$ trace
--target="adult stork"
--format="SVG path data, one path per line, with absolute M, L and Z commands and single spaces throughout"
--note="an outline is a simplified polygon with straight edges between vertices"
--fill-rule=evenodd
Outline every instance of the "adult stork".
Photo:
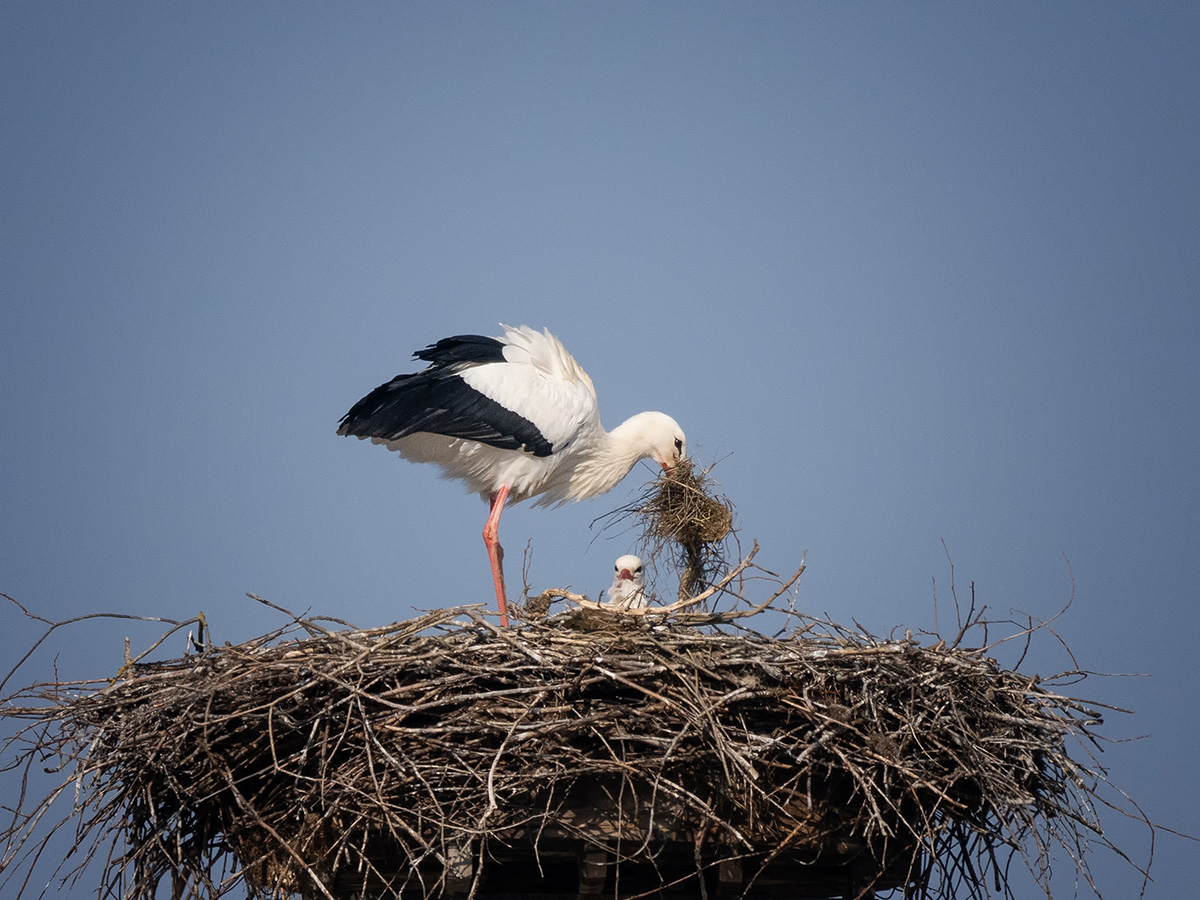
M 517 328 L 502 325 L 503 336 L 459 335 L 445 338 L 413 354 L 430 365 L 418 373 L 398 375 L 360 399 L 339 422 L 338 434 L 368 438 L 412 461 L 436 463 L 445 477 L 461 479 L 491 505 L 482 536 L 488 551 L 502 626 L 508 624 L 498 525 L 504 506 L 537 496 L 536 506 L 594 497 L 615 487 L 640 459 L 651 458 L 669 473 L 686 455 L 685 433 L 671 417 L 661 412 L 640 412 L 608 432 L 602 427 L 593 381 L 552 334 L 523 326 Z

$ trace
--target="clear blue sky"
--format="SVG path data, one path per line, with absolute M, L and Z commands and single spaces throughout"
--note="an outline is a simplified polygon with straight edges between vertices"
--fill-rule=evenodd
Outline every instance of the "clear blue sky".
M 737 507 L 742 540 L 759 540 L 763 565 L 790 572 L 808 551 L 798 606 L 880 631 L 933 626 L 933 579 L 944 602 L 951 573 L 995 611 L 1051 616 L 1075 593 L 1059 631 L 1084 669 L 1153 676 L 1088 680 L 1079 693 L 1138 712 L 1109 718 L 1108 736 L 1146 739 L 1106 749 L 1113 776 L 1160 823 L 1200 835 L 1195 765 L 1200 686 L 1195 664 L 1200 486 L 1200 14 L 1192 3 L 596 3 L 214 4 L 9 2 L 0 7 L 0 293 L 0 589 L 50 619 L 103 611 L 186 618 L 203 609 L 218 640 L 244 641 L 281 623 L 243 593 L 369 626 L 435 607 L 490 599 L 479 499 L 380 448 L 334 435 L 338 418 L 367 390 L 412 366 L 410 352 L 449 333 L 495 333 L 497 322 L 550 327 L 594 377 L 608 427 L 642 408 L 669 411 Z M 652 473 L 642 468 L 607 497 L 553 511 L 514 507 L 500 529 L 513 568 L 529 542 L 531 584 L 598 592 L 633 536 L 600 534 L 589 523 L 632 497 Z M 57 646 L 65 675 L 109 675 L 119 664 L 125 625 L 75 631 Z M 1197 845 L 1160 835 L 1149 898 L 1171 900 L 1195 891 Z M 38 633 L 11 608 L 0 618 L 0 658 L 10 658 Z M 1138 879 L 1103 855 L 1095 864 L 1110 897 L 1131 897 Z M 1046 674 L 1072 666 L 1053 640 L 1042 642 L 1028 668 Z M 1110 816 L 1113 838 L 1144 859 L 1143 834 Z M 31 679 L 50 672 L 49 655 L 28 669 Z

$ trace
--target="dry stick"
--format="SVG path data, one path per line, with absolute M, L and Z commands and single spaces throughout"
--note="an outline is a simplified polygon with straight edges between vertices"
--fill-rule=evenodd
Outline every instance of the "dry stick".
M 727 613 L 717 613 L 711 614 L 716 622 L 726 622 L 756 615 L 767 609 L 798 580 L 807 568 L 802 563 L 795 573 L 763 603 L 749 610 L 739 611 L 731 611 Z M 757 550 L 756 542 L 750 556 Z M 746 563 L 751 558 L 747 556 Z M 737 574 L 736 569 L 733 574 Z
M 496 771 L 506 746 L 518 727 L 533 710 L 534 706 L 532 704 L 513 724 L 497 749 L 488 772 L 487 780 L 488 806 L 479 822 L 479 827 L 482 828 L 491 813 L 498 808 L 495 791 L 494 782 Z M 534 705 L 544 699 L 546 693 L 542 690 L 534 699 Z
M 139 661 L 159 646 L 174 633 L 192 624 L 204 623 L 203 614 L 183 622 L 161 617 L 149 617 L 126 614 L 94 613 L 54 622 L 32 613 L 20 603 L 6 593 L 0 593 L 0 597 L 4 597 L 18 607 L 28 618 L 41 622 L 50 626 L 8 672 L 0 682 L 0 692 L 4 689 L 8 682 L 15 673 L 57 629 L 80 622 L 93 619 L 111 619 L 148 622 L 156 622 L 173 626 L 163 636 L 144 652 L 136 657 L 133 662 Z

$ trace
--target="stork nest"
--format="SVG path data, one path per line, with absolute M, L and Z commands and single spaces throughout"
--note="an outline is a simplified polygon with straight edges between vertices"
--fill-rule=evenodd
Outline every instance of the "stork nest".
M 1088 879 L 1085 849 L 1106 842 L 1095 814 L 1106 773 L 1084 750 L 1098 742 L 1099 707 L 1055 690 L 1084 676 L 1076 671 L 1047 680 L 1003 669 L 981 648 L 875 637 L 790 613 L 788 635 L 773 638 L 730 624 L 734 618 L 608 618 L 609 626 L 580 632 L 565 615 L 514 629 L 496 629 L 476 607 L 462 607 L 375 629 L 331 628 L 335 620 L 298 618 L 279 631 L 235 646 L 203 644 L 195 655 L 148 664 L 129 660 L 114 681 L 34 684 L 3 699 L 0 716 L 29 720 L 4 746 L 6 777 L 32 778 L 48 758 L 68 776 L 42 800 L 24 790 L 6 830 L 0 893 L 20 895 L 49 838 L 40 835 L 56 797 L 68 804 L 61 823 L 78 837 L 57 875 L 70 881 L 96 862 L 105 874 L 96 895 L 153 900 L 165 881 L 177 897 L 215 898 L 241 890 L 257 897 L 503 895 L 505 865 L 522 870 L 521 894 L 532 894 L 561 846 L 598 848 L 617 878 L 649 870 L 656 895 L 735 877 L 741 895 L 807 895 L 829 877 L 828 895 L 855 897 L 902 884 L 912 898 L 1013 896 L 1003 884 L 1015 858 L 1044 883 L 1050 851 L 1064 848 Z

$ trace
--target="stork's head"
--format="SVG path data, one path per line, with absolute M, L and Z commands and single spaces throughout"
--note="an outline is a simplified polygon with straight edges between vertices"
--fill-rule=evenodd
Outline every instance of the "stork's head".
M 669 474 L 686 456 L 686 438 L 682 429 L 674 419 L 662 412 L 643 412 L 628 421 L 636 424 L 645 446 L 645 456 L 649 456 Z
M 636 587 L 644 586 L 644 567 L 641 559 L 634 555 L 623 555 L 616 560 L 615 567 L 614 585 L 624 581 L 632 581 Z

